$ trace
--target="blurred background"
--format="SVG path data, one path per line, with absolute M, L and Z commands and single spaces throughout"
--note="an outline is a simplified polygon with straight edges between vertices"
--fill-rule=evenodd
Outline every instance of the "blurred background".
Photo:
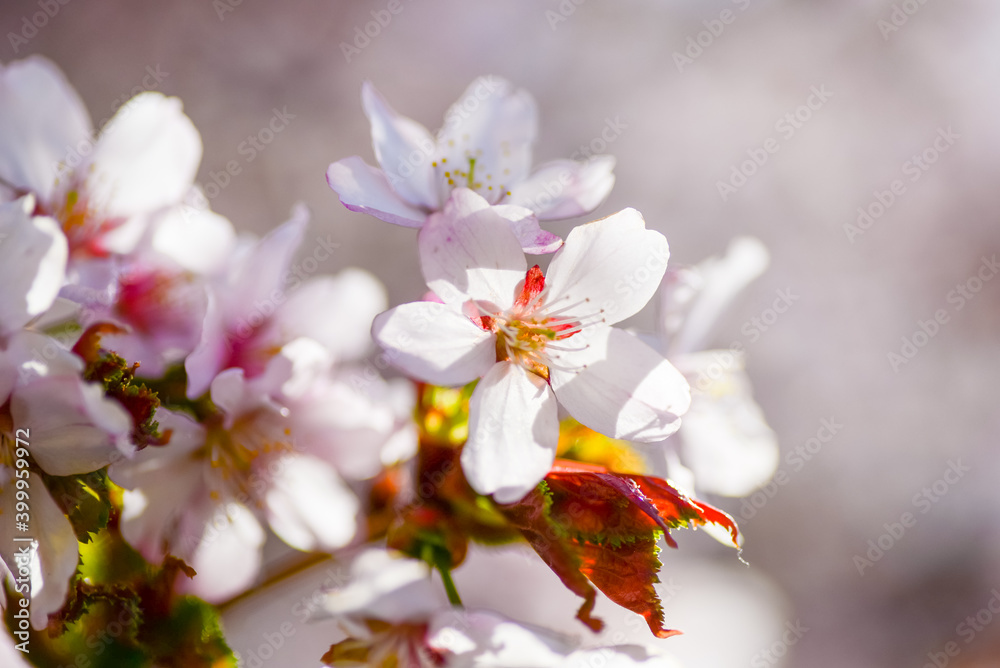
M 286 219 L 293 204 L 304 200 L 314 215 L 303 257 L 322 239 L 339 245 L 320 272 L 363 266 L 387 283 L 392 304 L 419 298 L 423 290 L 412 232 L 343 209 L 323 178 L 329 162 L 355 154 L 374 162 L 359 89 L 370 78 L 396 109 L 436 130 L 448 106 L 477 74 L 500 74 L 534 94 L 542 117 L 535 161 L 607 152 L 617 157 L 617 186 L 594 218 L 632 206 L 670 240 L 673 267 L 721 253 L 734 235 L 757 235 L 772 250 L 772 265 L 716 327 L 714 345 L 744 344 L 757 398 L 781 441 L 783 479 L 744 501 L 710 498 L 741 521 L 749 569 L 703 535 L 680 535 L 681 549 L 663 555 L 667 625 L 687 632 L 664 643 L 687 667 L 784 666 L 817 668 L 980 667 L 1000 665 L 1000 457 L 997 452 L 1000 429 L 1000 281 L 993 258 L 1000 248 L 1000 5 L 992 0 L 512 0 L 501 3 L 404 0 L 382 25 L 390 1 L 250 0 L 53 0 L 47 17 L 39 0 L 4 0 L 0 7 L 0 61 L 42 53 L 63 68 L 98 124 L 133 94 L 148 87 L 179 97 L 204 138 L 205 152 L 199 179 L 214 208 L 245 230 L 261 234 Z M 559 597 L 565 593 L 514 551 L 474 556 L 458 584 L 507 572 Z M 276 627 L 304 594 L 295 592 L 276 613 L 250 604 L 230 612 L 237 648 L 257 648 L 263 636 L 240 621 Z M 557 626 L 576 608 L 571 596 L 563 605 L 500 609 L 537 623 Z M 249 143 L 278 113 L 288 122 L 266 142 Z M 782 290 L 797 299 L 776 319 L 768 312 Z M 652 330 L 652 310 L 630 324 Z M 303 630 L 321 650 L 331 637 Z M 563 235 L 579 220 L 547 225 Z M 237 161 L 241 173 L 223 179 L 228 162 Z M 261 665 L 287 666 L 280 655 Z

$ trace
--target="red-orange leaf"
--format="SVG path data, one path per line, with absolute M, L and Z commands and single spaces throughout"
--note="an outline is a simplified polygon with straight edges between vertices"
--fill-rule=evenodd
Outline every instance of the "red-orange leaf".
M 504 513 L 569 589 L 585 600 L 578 617 L 594 630 L 599 630 L 601 622 L 589 616 L 594 604 L 594 585 L 618 604 L 643 616 L 655 636 L 668 637 L 680 632 L 664 628 L 662 608 L 654 587 L 659 567 L 657 540 L 661 533 L 672 547 L 677 547 L 668 532 L 674 528 L 717 523 L 729 532 L 734 546 L 738 547 L 740 538 L 736 525 L 729 516 L 705 504 L 692 500 L 664 480 L 649 476 L 610 473 L 600 467 L 572 462 L 559 461 L 540 486 L 520 502 L 504 507 Z

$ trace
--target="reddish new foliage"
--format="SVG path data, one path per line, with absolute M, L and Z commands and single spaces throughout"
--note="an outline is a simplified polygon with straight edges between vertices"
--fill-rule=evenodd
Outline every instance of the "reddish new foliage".
M 600 631 L 603 622 L 590 616 L 598 588 L 618 604 L 643 616 L 654 635 L 663 638 L 680 633 L 664 628 L 662 608 L 654 587 L 659 567 L 657 540 L 661 532 L 672 547 L 677 547 L 668 530 L 687 526 L 717 524 L 729 532 L 734 546 L 739 546 L 739 532 L 731 517 L 705 504 L 692 500 L 661 479 L 649 476 L 611 473 L 599 467 L 560 460 L 546 478 L 544 483 L 518 503 L 504 507 L 504 513 L 569 589 L 585 599 L 577 617 L 593 630 Z

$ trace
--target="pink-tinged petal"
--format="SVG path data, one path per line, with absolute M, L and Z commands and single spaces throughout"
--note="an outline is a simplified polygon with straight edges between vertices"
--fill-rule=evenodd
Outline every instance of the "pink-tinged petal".
M 371 274 L 363 270 L 350 268 L 337 275 L 320 277 L 309 280 L 291 293 L 274 315 L 274 326 L 279 330 L 278 341 L 287 341 L 300 337 L 308 337 L 320 343 L 339 360 L 356 359 L 366 354 L 371 346 L 370 327 L 375 316 L 387 308 L 388 300 L 384 286 Z
M 46 217 L 32 217 L 26 209 L 35 205 L 31 196 L 6 204 L 0 204 L 0 286 L 4 286 L 0 294 L 0 337 L 20 329 L 32 319 L 46 311 L 54 302 L 64 281 L 68 255 L 67 241 L 55 221 Z
M 434 169 L 431 164 L 435 148 L 435 142 L 429 131 L 422 125 L 395 112 L 370 82 L 365 81 L 362 88 L 362 100 L 364 111 L 370 122 L 374 151 L 378 162 L 389 184 L 403 199 L 415 206 L 429 210 L 438 208 L 440 204 L 434 180 Z
M 443 126 L 438 135 L 439 158 L 447 158 L 446 166 L 467 173 L 470 169 L 470 158 L 476 159 L 473 173 L 474 183 L 483 185 L 478 189 L 495 204 L 510 187 L 526 178 L 530 172 L 532 147 L 537 135 L 537 109 L 532 96 L 525 90 L 515 90 L 509 82 L 497 76 L 486 76 L 475 79 L 447 112 Z
M 710 257 L 692 268 L 668 273 L 661 296 L 662 330 L 669 341 L 668 355 L 684 354 L 700 349 L 719 316 L 748 285 L 765 271 L 769 263 L 769 252 L 762 242 L 752 237 L 737 237 L 731 241 L 724 257 Z
M 518 284 L 523 281 L 527 267 L 520 243 L 512 231 L 508 222 L 481 197 L 464 187 L 453 191 L 442 212 L 431 215 L 417 237 L 423 273 L 429 287 L 447 304 L 463 303 L 469 299 L 486 301 L 504 310 L 512 305 Z
M 356 155 L 333 163 L 327 169 L 326 177 L 329 186 L 337 193 L 342 204 L 349 210 L 368 214 L 387 222 L 407 227 L 421 227 L 427 215 L 425 210 L 404 200 L 395 190 L 382 170 L 370 166 Z
M 221 504 L 212 500 L 207 494 L 192 502 L 177 528 L 177 541 L 181 546 L 179 554 L 198 573 L 193 579 L 179 577 L 176 587 L 179 592 L 196 595 L 213 604 L 221 603 L 246 590 L 256 580 L 262 561 L 261 550 L 266 538 L 265 532 L 252 512 L 242 504 L 231 502 Z
M 506 220 L 520 243 L 524 253 L 539 255 L 553 253 L 563 244 L 562 239 L 556 235 L 540 228 L 537 217 L 530 209 L 520 206 L 506 204 L 493 206 L 494 211 Z
M 31 571 L 31 626 L 37 630 L 45 628 L 49 615 L 58 611 L 65 603 L 70 581 L 78 566 L 79 552 L 75 534 L 69 521 L 56 504 L 47 490 L 38 478 L 33 478 L 30 490 L 31 534 L 15 531 L 15 488 L 12 469 L 5 467 L 6 471 L 0 472 L 0 508 L 5 509 L 0 515 L 0 557 L 14 573 L 18 572 L 19 562 L 27 561 Z M 32 542 L 14 542 L 16 537 L 24 538 L 27 534 L 37 539 L 37 550 L 31 550 Z M 2 480 L 9 475 L 10 480 Z M 20 548 L 29 548 L 22 552 Z
M 244 369 L 235 367 L 223 370 L 213 378 L 210 388 L 210 396 L 213 403 L 226 414 L 226 425 L 228 429 L 234 420 L 243 415 L 261 408 L 271 407 L 272 403 L 265 392 L 251 382 L 246 381 Z
M 462 468 L 470 485 L 480 494 L 492 494 L 498 503 L 512 503 L 519 500 L 539 483 L 549 471 L 554 460 L 559 434 L 556 398 L 544 379 L 516 364 L 502 361 L 495 364 L 477 386 L 470 400 L 469 415 L 469 437 L 461 455 Z
M 776 435 L 768 425 L 761 409 L 753 399 L 750 380 L 744 370 L 742 355 L 730 364 L 723 364 L 724 356 L 732 355 L 732 351 L 707 351 L 678 357 L 675 362 L 692 383 L 692 401 L 679 433 L 684 460 L 693 471 L 697 487 L 708 492 L 734 497 L 746 496 L 769 480 L 778 466 L 780 454 Z M 721 376 L 717 373 L 720 368 L 724 370 Z
M 642 442 L 661 441 L 678 430 L 681 416 L 686 412 L 691 402 L 690 388 L 683 375 L 660 354 L 637 338 L 620 329 L 597 325 L 586 329 L 564 341 L 568 346 L 580 349 L 562 354 L 558 368 L 550 366 L 551 384 L 559 401 L 574 418 L 594 430 L 611 437 Z
M 235 260 L 223 287 L 219 291 L 225 295 L 220 304 L 224 320 L 231 330 L 255 326 L 273 312 L 280 302 L 284 300 L 284 290 L 289 281 L 289 269 L 292 259 L 302 242 L 310 217 L 308 209 L 301 203 L 293 208 L 290 219 L 251 246 L 242 248 Z
M 573 665 L 565 663 L 566 657 L 576 645 L 569 637 L 555 632 L 546 633 L 541 629 L 530 630 L 490 611 L 476 610 L 447 609 L 438 611 L 432 619 L 428 632 L 428 645 L 448 657 L 448 666 L 472 667 L 477 666 L 531 666 L 535 668 L 554 668 Z M 609 656 L 605 656 L 596 666 L 606 667 Z
M 210 275 L 220 270 L 236 245 L 236 232 L 230 220 L 205 208 L 200 208 L 187 204 L 180 204 L 171 207 L 158 216 L 153 224 L 150 242 L 151 250 L 169 259 L 184 269 L 202 275 Z
M 30 427 L 32 438 L 32 454 L 41 468 L 51 475 L 68 475 L 91 472 L 132 453 L 134 449 L 129 440 L 132 423 L 131 417 L 118 402 L 105 397 L 103 387 L 95 383 L 85 383 L 81 378 L 61 376 L 41 378 L 15 390 L 12 399 L 12 413 L 16 424 L 22 424 Z
M 185 359 L 184 364 L 187 377 L 187 397 L 194 400 L 207 392 L 213 379 L 221 370 L 235 341 L 225 329 L 219 306 L 219 298 L 212 290 L 206 293 L 206 309 L 198 345 Z
M 92 147 L 92 125 L 84 104 L 57 66 L 45 58 L 33 56 L 0 67 L 0 128 L 5 129 L 0 134 L 0 179 L 20 189 L 36 193 L 45 205 L 51 207 L 61 169 L 68 175 L 69 169 L 77 167 Z
M 373 338 L 386 352 L 388 360 L 395 366 L 414 378 L 437 385 L 452 386 L 463 385 L 484 375 L 496 361 L 495 336 L 475 325 L 468 317 L 444 305 L 433 302 L 415 302 L 400 305 L 376 317 L 372 329 Z
M 288 544 L 297 549 L 307 551 L 332 550 L 345 546 L 355 535 L 360 504 L 357 498 L 328 463 L 312 456 L 296 454 L 284 456 L 268 464 L 267 473 L 272 478 L 264 500 L 267 519 L 273 531 Z
M 665 237 L 657 231 L 647 229 L 639 211 L 628 208 L 603 219 L 575 227 L 553 259 L 546 276 L 546 285 L 549 291 L 545 304 L 550 308 L 559 310 L 561 315 L 593 320 L 599 312 L 606 324 L 613 324 L 635 314 L 645 306 L 656 291 L 664 274 L 669 256 L 669 249 Z
M 511 194 L 504 202 L 525 207 L 534 211 L 540 220 L 555 220 L 580 216 L 590 213 L 606 200 L 615 183 L 614 169 L 615 159 L 610 156 L 597 156 L 587 161 L 559 160 L 546 163 L 538 167 L 528 179 L 509 188 Z
M 134 97 L 122 107 L 101 131 L 91 156 L 86 181 L 88 204 L 109 216 L 126 218 L 138 214 L 152 212 L 162 207 L 180 202 L 192 186 L 202 155 L 201 138 L 191 121 L 183 112 L 180 100 L 154 92 L 146 92 Z

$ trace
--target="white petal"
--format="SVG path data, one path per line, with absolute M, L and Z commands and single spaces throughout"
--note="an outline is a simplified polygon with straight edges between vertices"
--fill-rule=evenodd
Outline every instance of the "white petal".
M 154 223 L 151 240 L 152 249 L 168 258 L 184 269 L 200 274 L 208 274 L 218 271 L 232 252 L 236 242 L 235 228 L 228 219 L 207 209 L 200 209 L 185 203 L 168 208 Z
M 16 573 L 18 569 L 17 555 L 28 555 L 31 573 L 31 626 L 36 629 L 43 629 L 47 624 L 49 614 L 57 612 L 64 604 L 71 579 L 78 565 L 79 554 L 76 536 L 69 521 L 56 504 L 45 487 L 38 478 L 34 478 L 30 490 L 30 535 L 15 530 L 15 487 L 12 479 L 1 484 L 0 505 L 4 510 L 0 515 L 0 555 L 11 570 Z M 37 551 L 20 552 L 19 548 L 32 546 L 30 542 L 15 542 L 13 538 L 30 536 L 37 539 Z M 1 476 L 8 472 L 13 479 L 12 472 L 8 469 Z
M 473 81 L 458 100 L 447 111 L 444 124 L 438 135 L 439 158 L 446 157 L 450 168 L 469 169 L 469 157 L 475 158 L 474 180 L 478 182 L 494 184 L 498 199 L 503 192 L 529 175 L 531 161 L 531 151 L 537 135 L 537 109 L 532 96 L 524 90 L 514 90 L 510 83 L 498 76 L 484 76 Z
M 546 254 L 555 252 L 563 243 L 562 239 L 556 235 L 540 228 L 538 218 L 531 209 L 509 204 L 493 205 L 493 210 L 506 220 L 520 243 L 524 252 L 530 254 Z
M 629 208 L 600 220 L 575 227 L 553 259 L 546 276 L 546 305 L 551 309 L 558 309 L 563 316 L 593 317 L 600 311 L 606 324 L 614 324 L 640 311 L 657 290 L 667 266 L 670 251 L 665 237 L 657 231 L 647 230 L 640 212 Z
M 371 345 L 370 331 L 374 317 L 388 307 L 388 300 L 384 286 L 371 274 L 363 270 L 350 268 L 337 275 L 320 277 L 309 280 L 291 293 L 275 314 L 275 326 L 280 330 L 279 341 L 287 341 L 300 337 L 308 337 L 320 343 L 339 360 L 356 359 L 367 353 Z
M 118 402 L 105 397 L 103 387 L 96 383 L 87 383 L 76 377 L 59 376 L 38 379 L 15 391 L 12 400 L 12 411 L 16 424 L 29 425 L 32 433 L 32 455 L 43 470 L 53 475 L 69 475 L 94 471 L 120 458 L 132 449 L 128 437 L 132 427 L 131 417 Z
M 206 307 L 198 345 L 185 359 L 184 364 L 187 377 L 187 398 L 196 399 L 208 391 L 212 381 L 221 369 L 230 352 L 233 342 L 225 328 L 219 304 L 219 298 L 214 291 L 208 290 L 206 294 Z
M 395 190 L 382 170 L 369 166 L 357 155 L 330 164 L 326 174 L 328 184 L 338 195 L 342 204 L 349 210 L 368 214 L 390 223 L 408 227 L 421 227 L 427 215 L 425 210 L 404 200 Z
M 372 139 L 376 158 L 392 188 L 409 203 L 429 210 L 438 208 L 439 204 L 434 182 L 434 172 L 431 164 L 435 146 L 434 139 L 425 127 L 409 118 L 400 115 L 391 108 L 370 82 L 366 81 L 362 89 L 362 101 L 364 110 L 371 124 Z
M 154 92 L 145 92 L 135 97 L 121 107 L 100 133 L 91 158 L 86 184 L 88 203 L 111 216 L 128 217 L 180 202 L 191 187 L 201 159 L 202 147 L 200 136 L 191 121 L 183 112 L 180 100 Z
M 233 502 L 222 505 L 209 499 L 207 494 L 199 500 L 193 500 L 178 529 L 181 544 L 189 547 L 179 553 L 198 574 L 192 579 L 180 578 L 176 587 L 180 592 L 193 594 L 215 604 L 225 601 L 247 589 L 255 581 L 261 565 L 261 551 L 266 535 L 253 513 L 243 505 Z
M 0 179 L 22 189 L 36 193 L 46 205 L 51 206 L 61 169 L 78 167 L 82 159 L 92 148 L 92 125 L 84 104 L 57 66 L 45 58 L 33 56 L 0 68 L 0 149 Z
M 67 241 L 55 221 L 46 217 L 32 217 L 25 210 L 25 206 L 33 206 L 33 198 L 29 197 L 6 204 L 0 204 L 0 287 L 0 336 L 21 328 L 33 318 L 47 310 L 54 302 L 64 281 L 68 254 Z
M 273 531 L 288 544 L 297 549 L 308 551 L 337 549 L 349 543 L 355 534 L 360 503 L 330 465 L 317 458 L 306 455 L 288 455 L 270 463 L 267 470 L 272 479 L 265 500 L 267 519 Z
M 490 207 L 486 200 L 467 189 L 461 188 L 454 190 L 441 213 L 432 214 L 417 237 L 423 273 L 429 287 L 446 303 L 463 303 L 469 299 L 486 301 L 506 310 L 514 301 L 518 284 L 524 280 L 527 267 L 520 242 L 510 228 L 508 221 Z
M 386 350 L 388 361 L 412 377 L 437 385 L 463 385 L 481 376 L 488 371 L 496 359 L 495 336 L 475 325 L 468 317 L 445 305 L 435 302 L 415 302 L 401 305 L 377 316 L 373 324 L 372 334 L 377 343 Z
M 692 404 L 684 418 L 680 434 L 684 461 L 693 470 L 697 486 L 704 491 L 735 497 L 748 495 L 771 478 L 779 462 L 779 449 L 776 435 L 767 424 L 761 409 L 753 399 L 749 378 L 743 369 L 743 361 L 740 356 L 730 365 L 721 364 L 722 355 L 732 355 L 731 351 L 708 351 L 682 356 L 675 361 L 692 383 Z
M 502 362 L 494 365 L 477 386 L 470 400 L 469 415 L 469 437 L 460 456 L 463 470 L 470 485 L 481 494 L 492 494 L 498 503 L 512 503 L 519 500 L 536 486 L 550 470 L 555 456 L 559 432 L 557 406 L 554 395 L 545 380 L 517 364 Z
M 716 321 L 738 294 L 765 271 L 769 263 L 769 253 L 763 243 L 753 237 L 737 237 L 730 244 L 724 257 L 710 257 L 692 268 L 667 276 L 661 297 L 664 334 L 670 339 L 668 355 L 682 354 L 700 349 Z
M 596 156 L 584 163 L 571 160 L 558 160 L 543 164 L 526 180 L 511 187 L 511 195 L 504 201 L 532 209 L 543 220 L 555 220 L 585 215 L 597 208 L 609 195 L 615 183 L 614 169 L 615 159 L 610 156 Z
M 657 352 L 635 337 L 616 328 L 595 325 L 566 340 L 568 346 L 586 346 L 582 351 L 564 354 L 560 365 L 580 370 L 568 371 L 550 368 L 552 387 L 559 401 L 575 419 L 594 430 L 611 437 L 642 442 L 661 440 L 674 433 L 680 426 L 679 416 L 686 412 L 690 404 L 690 389 L 683 375 Z
M 234 328 L 245 326 L 254 327 L 270 315 L 284 297 L 284 289 L 288 280 L 291 261 L 302 242 L 309 220 L 309 213 L 305 206 L 300 204 L 295 206 L 288 220 L 238 255 L 227 277 L 225 289 L 220 291 L 220 308 L 227 326 Z

